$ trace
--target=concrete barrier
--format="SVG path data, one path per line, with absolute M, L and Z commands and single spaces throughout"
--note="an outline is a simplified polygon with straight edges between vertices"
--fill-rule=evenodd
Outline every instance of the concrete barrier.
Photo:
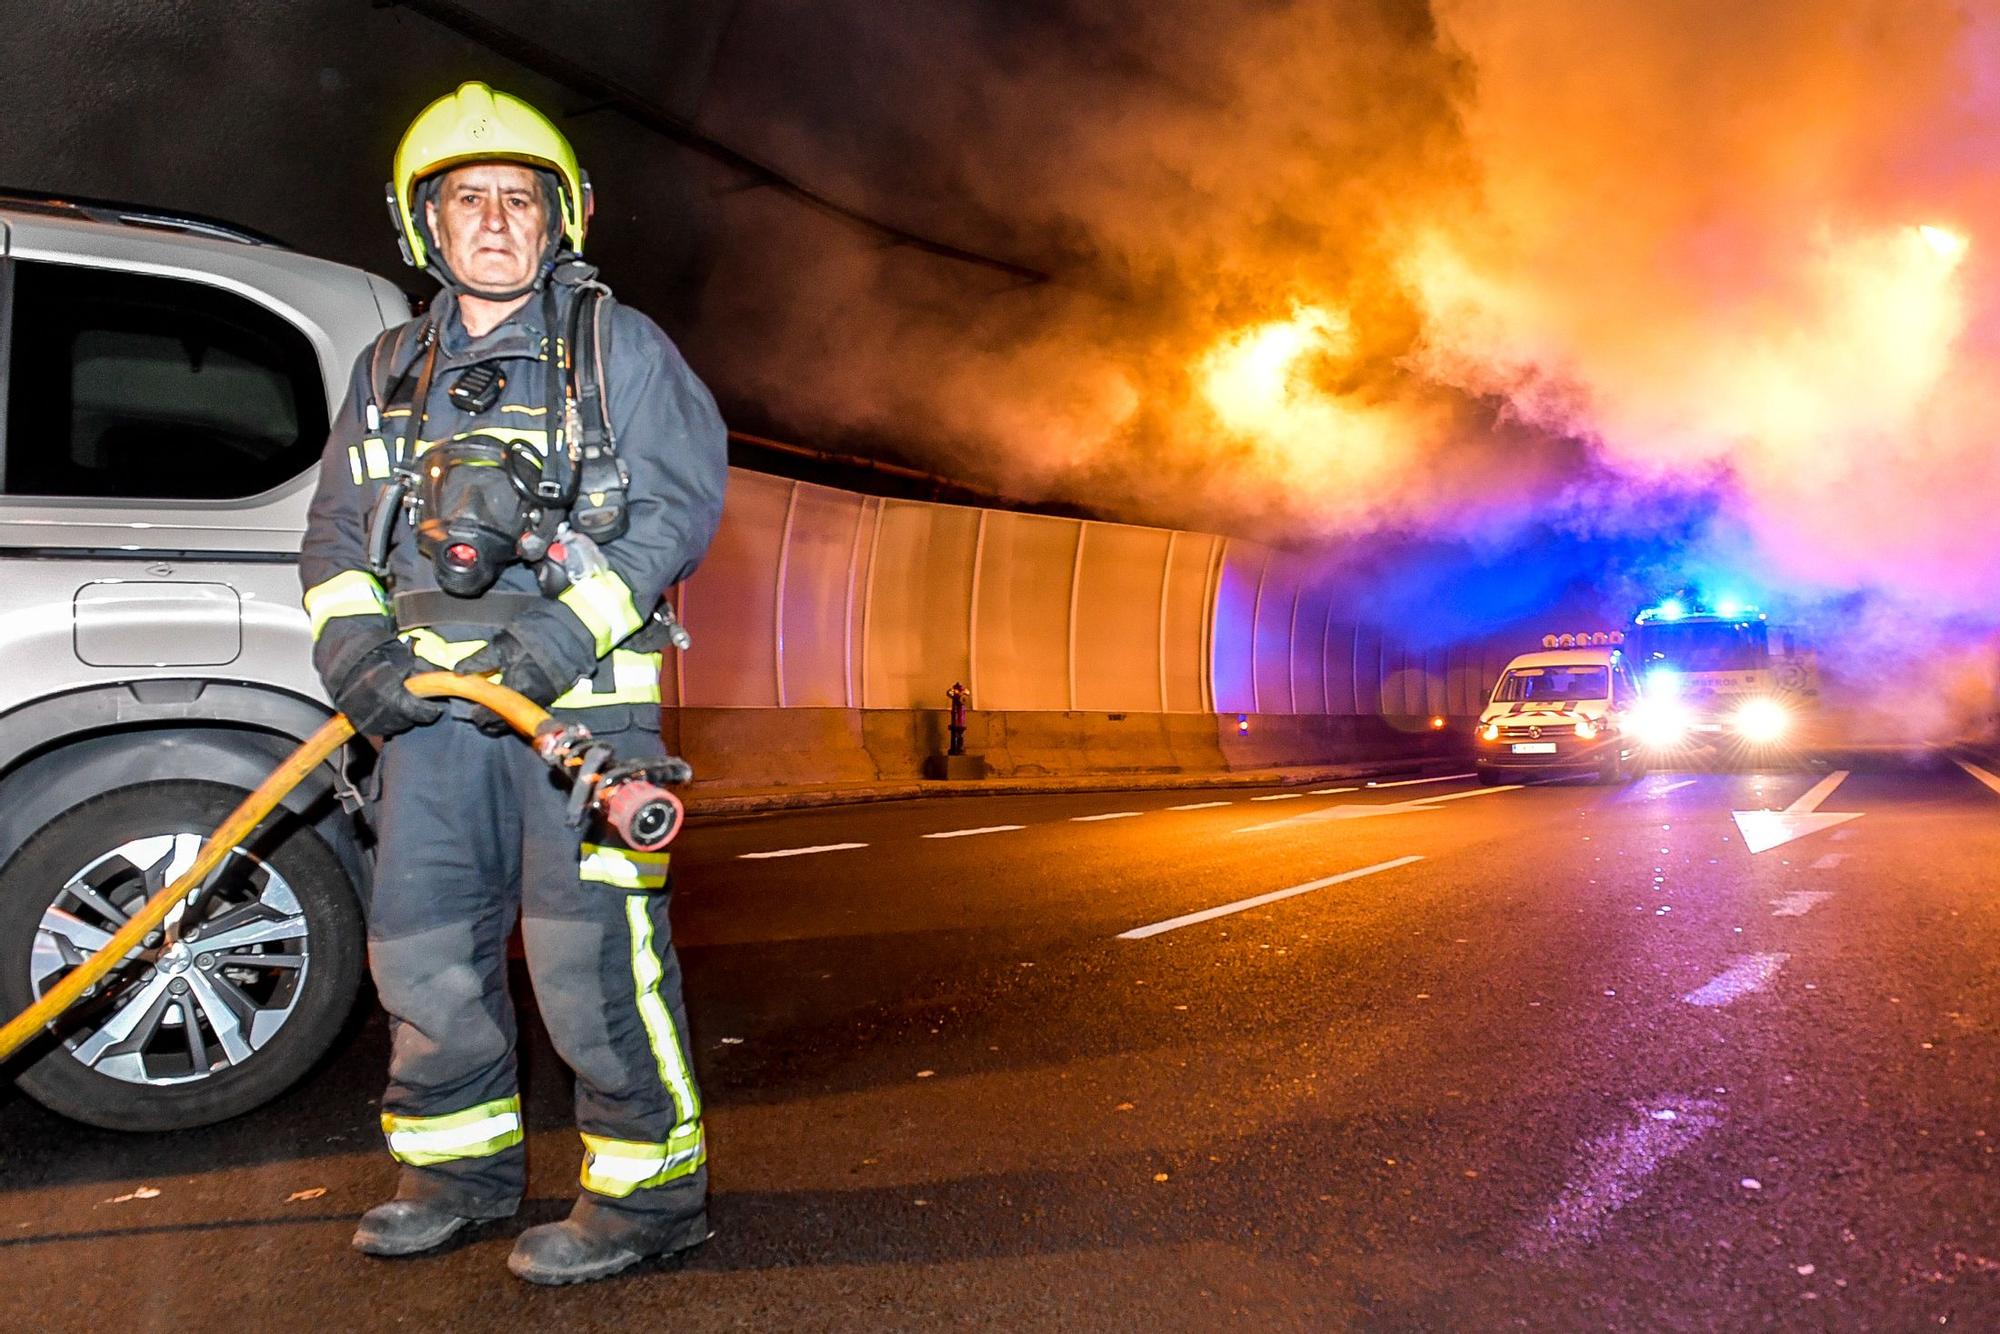
M 993 778 L 1227 773 L 1348 763 L 1439 760 L 1469 749 L 1470 721 L 1458 720 L 1446 731 L 1434 731 L 1427 720 L 1358 715 L 1249 715 L 1242 731 L 1236 715 L 1030 711 L 976 711 L 968 716 L 966 750 L 983 758 Z M 666 743 L 693 764 L 699 786 L 760 787 L 919 780 L 927 759 L 946 750 L 948 714 L 943 710 L 867 710 L 828 708 L 755 709 L 691 707 L 665 710 L 662 729 Z

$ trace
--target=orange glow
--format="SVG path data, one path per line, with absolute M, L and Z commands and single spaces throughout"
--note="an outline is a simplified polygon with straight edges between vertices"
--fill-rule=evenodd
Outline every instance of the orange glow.
M 1917 226 L 1916 231 L 1923 241 L 1941 258 L 1954 263 L 1963 256 L 1969 245 L 1967 238 L 1961 234 L 1940 226 L 1926 224 Z
M 1356 369 L 1358 350 L 1348 314 L 1331 306 L 1298 304 L 1287 319 L 1250 324 L 1224 333 L 1195 357 L 1190 367 L 1198 404 L 1206 408 L 1211 426 L 1248 447 L 1249 459 L 1270 490 L 1311 505 L 1330 523 L 1346 522 L 1382 502 L 1382 489 L 1395 465 L 1407 463 L 1431 433 L 1432 425 L 1406 403 L 1386 403 L 1341 383 Z
M 1247 435 L 1283 434 L 1301 412 L 1310 413 L 1321 406 L 1323 397 L 1309 381 L 1310 361 L 1315 356 L 1343 357 L 1352 352 L 1353 337 L 1346 315 L 1320 306 L 1297 306 L 1289 320 L 1252 326 L 1227 335 L 1204 356 L 1198 370 L 1204 395 L 1226 427 Z

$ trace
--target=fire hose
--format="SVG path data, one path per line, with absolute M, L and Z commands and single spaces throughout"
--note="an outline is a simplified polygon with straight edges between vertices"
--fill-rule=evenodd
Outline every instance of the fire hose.
M 640 851 L 655 851 L 669 843 L 679 831 L 685 810 L 665 784 L 684 782 L 692 775 L 684 761 L 672 757 L 622 764 L 580 724 L 562 722 L 524 696 L 489 679 L 439 671 L 413 675 L 406 684 L 413 694 L 429 698 L 456 697 L 488 708 L 532 744 L 541 759 L 570 782 L 569 823 L 575 827 L 597 814 L 628 846 Z M 140 907 L 106 944 L 62 978 L 32 1006 L 0 1027 L 0 1062 L 6 1061 L 158 931 L 173 911 L 201 887 L 241 841 L 248 837 L 291 791 L 355 735 L 347 717 L 335 714 L 276 768 L 211 834 L 188 869 Z M 166 943 L 171 947 L 176 929 L 168 927 Z

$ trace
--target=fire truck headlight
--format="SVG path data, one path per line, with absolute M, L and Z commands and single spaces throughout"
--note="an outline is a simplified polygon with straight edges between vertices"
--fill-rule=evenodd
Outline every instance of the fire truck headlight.
M 1785 707 L 1777 701 L 1769 698 L 1759 698 L 1748 701 L 1737 710 L 1732 720 L 1734 729 L 1741 738 L 1754 744 L 1769 744 L 1781 740 L 1789 730 L 1791 719 Z
M 1630 721 L 1631 730 L 1642 746 L 1652 750 L 1665 750 L 1672 749 L 1684 743 L 1688 732 L 1688 720 L 1683 710 L 1677 703 L 1667 700 L 1653 700 L 1647 702 L 1634 712 Z

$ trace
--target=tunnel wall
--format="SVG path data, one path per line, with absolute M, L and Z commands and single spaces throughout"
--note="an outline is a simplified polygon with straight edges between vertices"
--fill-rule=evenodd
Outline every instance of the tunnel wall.
M 817 782 L 914 776 L 944 745 L 945 690 L 956 680 L 973 692 L 969 746 L 998 774 L 1225 770 L 1437 753 L 1430 717 L 1468 718 L 1508 654 L 1488 647 L 1410 650 L 1389 629 L 1357 621 L 1307 558 L 1223 536 L 875 497 L 734 469 L 723 524 L 703 566 L 675 594 L 695 647 L 670 665 L 664 689 L 669 733 L 704 773 L 742 782 Z

